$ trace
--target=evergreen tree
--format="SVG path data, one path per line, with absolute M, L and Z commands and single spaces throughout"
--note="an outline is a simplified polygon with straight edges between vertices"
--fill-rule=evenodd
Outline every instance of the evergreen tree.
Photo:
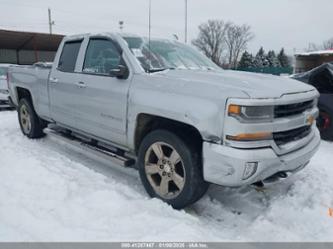
M 274 51 L 272 50 L 268 52 L 267 57 L 268 62 L 270 67 L 280 67 L 281 65 Z
M 238 65 L 238 68 L 246 69 L 247 68 L 252 68 L 253 66 L 254 60 L 253 55 L 249 53 L 246 50 L 242 55 Z
M 263 48 L 264 47 L 261 47 L 258 52 L 256 56 L 255 55 L 254 63 L 255 67 L 261 68 L 263 67 L 267 67 L 269 66 L 269 62 L 268 62 L 266 54 Z
M 263 67 L 264 49 L 263 51 L 263 49 L 262 46 L 258 52 L 255 57 L 254 62 L 255 67 Z
M 278 55 L 278 57 L 277 57 L 280 63 L 281 67 L 290 67 L 291 65 L 290 66 L 290 61 L 288 57 L 285 53 L 284 49 L 283 47 Z

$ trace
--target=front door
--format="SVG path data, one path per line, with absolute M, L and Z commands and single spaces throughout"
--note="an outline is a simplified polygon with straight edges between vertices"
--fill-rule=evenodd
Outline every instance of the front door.
M 107 38 L 90 38 L 86 51 L 85 58 L 83 64 L 80 84 L 77 89 L 77 95 L 78 103 L 77 108 L 78 113 L 77 128 L 87 133 L 91 134 L 100 138 L 108 140 L 120 145 L 126 145 L 126 137 L 127 97 L 130 83 L 130 79 L 120 79 L 110 76 L 111 69 L 117 69 L 119 65 L 123 63 L 120 49 L 115 42 Z

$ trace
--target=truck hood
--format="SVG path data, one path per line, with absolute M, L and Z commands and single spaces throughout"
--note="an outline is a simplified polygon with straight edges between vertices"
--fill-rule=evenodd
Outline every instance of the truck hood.
M 315 89 L 315 88 L 311 86 L 286 77 L 275 76 L 271 75 L 225 70 L 217 72 L 218 71 L 206 71 L 184 70 L 171 70 L 158 73 L 159 76 L 167 78 L 171 80 L 186 83 L 197 85 L 202 85 L 203 89 L 205 86 L 216 87 L 218 91 L 229 90 L 242 92 L 246 94 L 251 98 L 279 98 L 283 95 L 311 91 Z

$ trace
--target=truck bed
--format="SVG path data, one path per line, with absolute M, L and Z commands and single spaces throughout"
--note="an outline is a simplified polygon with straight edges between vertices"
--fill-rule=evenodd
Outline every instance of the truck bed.
M 50 63 L 38 63 L 28 66 L 13 66 L 8 70 L 9 76 L 9 91 L 11 92 L 11 96 L 17 96 L 17 88 L 21 88 L 28 89 L 32 95 L 33 101 L 35 104 L 35 108 L 37 113 L 43 116 L 47 115 L 49 113 L 48 106 L 48 82 L 52 64 Z M 15 105 L 19 105 L 18 104 L 17 98 L 14 97 L 12 100 Z

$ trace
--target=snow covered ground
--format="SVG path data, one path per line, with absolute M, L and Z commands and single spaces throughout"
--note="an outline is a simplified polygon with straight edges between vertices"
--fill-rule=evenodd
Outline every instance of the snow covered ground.
M 333 144 L 323 142 L 320 150 L 307 168 L 281 184 L 262 192 L 258 192 L 250 187 L 239 189 L 228 189 L 212 185 L 206 196 L 192 207 L 182 211 L 177 211 L 158 200 L 148 198 L 135 171 L 129 169 L 127 174 L 107 167 L 90 160 L 55 142 L 49 138 L 33 141 L 26 138 L 21 134 L 15 112 L 0 112 L 0 241 L 211 241 L 333 241 L 333 217 L 329 216 L 328 209 L 333 207 Z

